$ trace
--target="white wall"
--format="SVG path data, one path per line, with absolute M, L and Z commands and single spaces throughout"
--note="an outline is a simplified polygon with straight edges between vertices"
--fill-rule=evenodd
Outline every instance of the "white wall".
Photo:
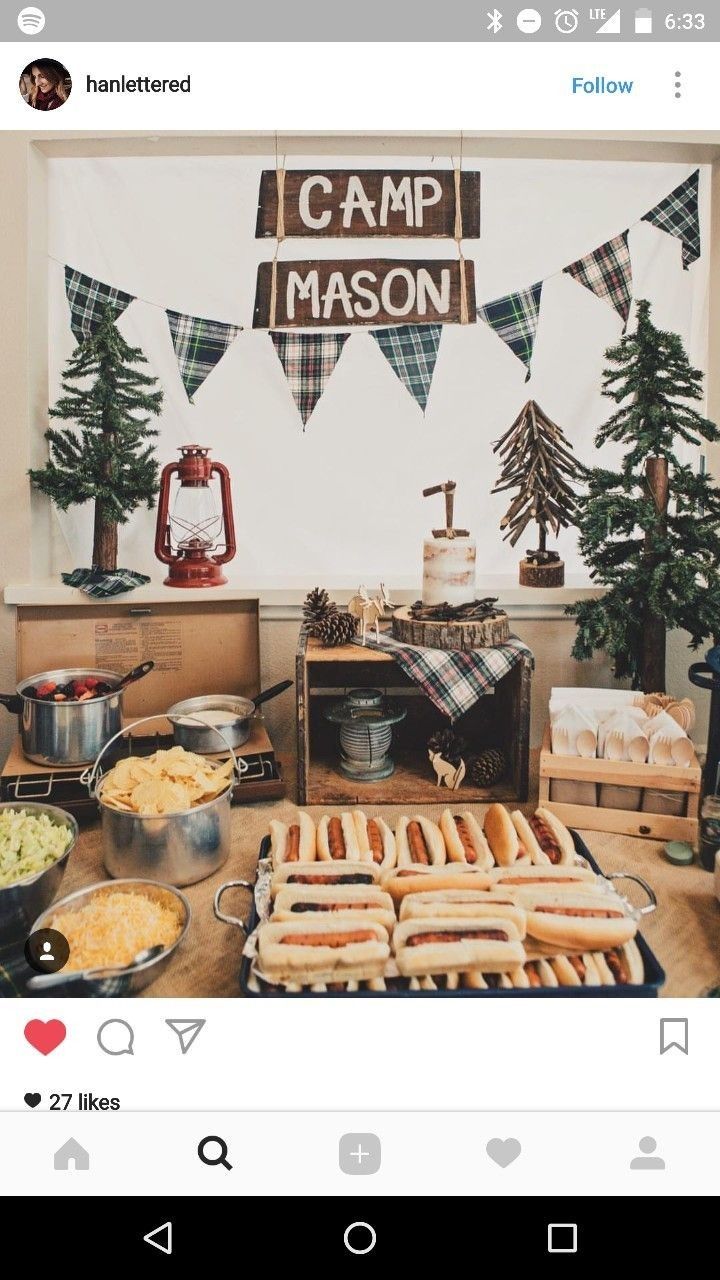
M 235 567 L 244 580 L 263 585 L 355 584 L 360 580 L 407 587 L 419 580 L 421 540 L 438 517 L 438 507 L 419 498 L 422 487 L 451 476 L 460 482 L 456 518 L 470 526 L 478 539 L 478 575 L 515 574 L 518 554 L 502 542 L 498 527 L 505 495 L 489 496 L 498 468 L 490 444 L 505 430 L 530 394 L 563 426 L 582 460 L 593 461 L 593 432 L 609 411 L 599 392 L 604 350 L 621 334 L 617 313 L 566 276 L 555 274 L 545 287 L 531 383 L 524 385 L 524 368 L 486 325 L 446 327 L 425 419 L 366 332 L 354 332 L 305 434 L 267 333 L 243 332 L 190 405 L 182 388 L 162 306 L 250 326 L 258 261 L 272 257 L 274 242 L 253 239 L 260 169 L 274 165 L 274 157 L 159 157 L 153 158 L 51 159 L 48 163 L 49 261 L 49 366 L 51 402 L 58 394 L 61 369 L 73 346 L 63 280 L 64 262 L 159 305 L 135 302 L 119 322 L 127 338 L 143 348 L 166 394 L 158 452 L 164 463 L 188 439 L 210 444 L 232 471 L 239 547 Z M 465 163 L 482 171 L 482 239 L 465 245 L 466 255 L 475 259 L 478 301 L 486 301 L 550 275 L 636 221 L 691 171 L 689 164 L 489 159 Z M 708 254 L 688 272 L 681 271 L 679 242 L 644 223 L 631 232 L 636 294 L 653 300 L 655 321 L 681 333 L 695 362 L 704 366 L 707 345 Z M 281 252 L 287 257 L 455 255 L 453 242 L 383 241 L 288 241 Z M 35 576 L 89 562 L 91 513 L 72 511 L 60 521 L 64 541 L 50 561 L 45 524 L 35 546 Z M 142 511 L 121 534 L 121 563 L 154 573 L 153 514 Z M 571 531 L 560 540 L 570 575 L 584 572 Z M 362 167 L 403 165 L 403 157 L 363 158 Z M 702 215 L 707 223 L 709 175 L 703 168 Z M 293 156 L 292 167 L 312 165 L 312 157 Z M 451 158 L 438 155 L 427 163 L 444 168 Z M 354 163 L 338 155 L 334 167 Z

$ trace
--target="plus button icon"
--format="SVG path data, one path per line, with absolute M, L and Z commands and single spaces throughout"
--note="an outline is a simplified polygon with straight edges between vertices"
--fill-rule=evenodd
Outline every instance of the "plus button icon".
M 379 1171 L 381 1163 L 381 1143 L 379 1137 L 372 1133 L 346 1133 L 339 1140 L 339 1164 L 341 1172 L 351 1175 L 372 1175 Z

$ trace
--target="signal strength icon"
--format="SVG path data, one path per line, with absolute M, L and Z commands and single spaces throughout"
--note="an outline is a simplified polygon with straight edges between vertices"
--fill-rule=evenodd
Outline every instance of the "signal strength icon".
M 21 32 L 26 35 L 35 35 L 42 31 L 45 25 L 45 15 L 40 9 L 33 7 L 29 7 L 22 10 L 18 15 L 17 23 Z

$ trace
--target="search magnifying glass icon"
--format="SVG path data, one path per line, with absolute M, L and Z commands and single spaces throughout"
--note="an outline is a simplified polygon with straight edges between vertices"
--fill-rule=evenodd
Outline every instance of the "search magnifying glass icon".
M 215 1135 L 210 1135 L 203 1138 L 199 1143 L 197 1153 L 200 1161 L 211 1167 L 222 1166 L 230 1172 L 233 1167 L 228 1159 L 228 1145 L 224 1139 Z

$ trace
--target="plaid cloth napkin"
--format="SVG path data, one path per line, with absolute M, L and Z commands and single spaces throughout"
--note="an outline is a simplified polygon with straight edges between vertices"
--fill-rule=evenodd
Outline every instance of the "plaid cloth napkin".
M 66 265 L 65 270 L 65 288 L 71 314 L 71 329 L 79 343 L 91 337 L 99 324 L 104 308 L 108 305 L 112 307 L 116 320 L 133 300 L 134 296 L 92 278 Z
M 492 691 L 495 685 L 527 656 L 534 663 L 533 654 L 526 644 L 514 636 L 510 636 L 506 644 L 493 648 L 476 649 L 470 652 L 449 651 L 413 646 L 397 641 L 387 633 L 381 633 L 379 642 L 367 638 L 366 645 L 391 654 L 405 674 L 416 683 L 442 714 L 453 723 L 466 713 L 479 699 Z M 353 643 L 361 644 L 359 637 Z
M 303 333 L 278 331 L 271 331 L 270 336 L 282 366 L 304 425 L 306 424 L 323 392 L 350 334 Z
M 150 577 L 135 571 L 120 568 L 111 572 L 103 572 L 97 569 L 79 568 L 69 573 L 62 573 L 62 581 L 67 585 L 79 588 L 91 596 L 98 598 L 112 597 L 149 583 Z
M 682 241 L 682 262 L 685 270 L 701 256 L 701 241 L 698 204 L 699 170 L 696 171 L 650 211 L 643 216 L 643 221 L 647 221 Z
M 478 308 L 477 315 L 487 322 L 527 368 L 526 381 L 530 378 L 533 350 L 538 323 L 543 283 L 539 282 L 529 288 L 495 300 Z
M 632 269 L 628 241 L 628 230 L 562 270 L 600 298 L 607 300 L 621 316 L 626 326 L 628 320 L 632 298 Z
M 241 327 L 182 314 L 167 309 L 166 314 L 181 376 L 189 401 L 193 403 L 193 396 L 225 353 L 227 349 L 241 331 Z
M 437 358 L 442 329 L 442 324 L 419 326 L 400 326 L 389 329 L 372 331 L 372 335 L 398 377 L 424 412 L 426 407 Z

